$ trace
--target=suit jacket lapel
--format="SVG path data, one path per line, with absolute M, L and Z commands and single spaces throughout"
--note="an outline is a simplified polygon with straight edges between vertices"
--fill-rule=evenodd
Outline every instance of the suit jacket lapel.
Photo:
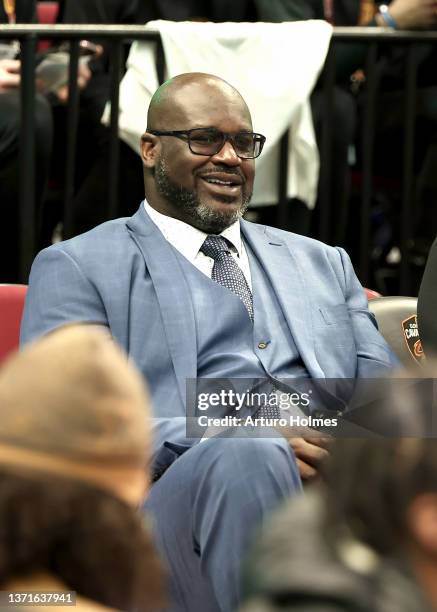
M 142 203 L 139 211 L 127 221 L 127 225 L 144 258 L 155 289 L 162 316 L 168 344 L 172 358 L 182 400 L 185 405 L 186 398 L 186 378 L 196 378 L 197 372 L 197 346 L 195 324 L 192 300 L 185 278 L 174 250 L 147 214 Z
M 243 235 L 258 258 L 274 290 L 294 339 L 300 355 L 310 375 L 315 378 L 324 378 L 324 374 L 316 358 L 314 346 L 315 341 L 310 313 L 310 305 L 307 297 L 303 274 L 298 259 L 283 241 L 268 232 L 268 228 L 241 221 Z

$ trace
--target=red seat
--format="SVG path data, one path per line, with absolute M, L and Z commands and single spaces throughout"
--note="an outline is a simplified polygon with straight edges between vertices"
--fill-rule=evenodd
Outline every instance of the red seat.
M 27 285 L 0 285 L 0 363 L 12 352 L 18 348 L 19 342 L 20 327 L 25 298 L 27 290 Z
M 38 22 L 41 24 L 54 24 L 56 23 L 59 11 L 59 2 L 55 1 L 43 1 L 37 3 L 37 12 Z
M 37 3 L 37 16 L 39 24 L 56 24 L 59 12 L 59 1 L 41 1 Z M 41 40 L 38 45 L 38 50 L 43 51 L 47 50 L 52 45 L 52 41 L 45 40 Z

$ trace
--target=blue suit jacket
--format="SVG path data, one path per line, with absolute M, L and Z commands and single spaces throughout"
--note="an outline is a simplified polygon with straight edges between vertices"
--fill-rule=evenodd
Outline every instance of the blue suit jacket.
M 129 354 L 143 372 L 165 344 L 171 359 L 165 372 L 156 372 L 153 380 L 178 388 L 177 399 L 171 406 L 155 406 L 158 427 L 157 446 L 161 447 L 164 441 L 182 442 L 184 438 L 186 378 L 196 378 L 197 368 L 196 330 L 192 300 L 174 251 L 151 220 L 142 205 L 133 217 L 108 222 L 80 236 L 45 249 L 36 258 L 32 268 L 22 325 L 21 340 L 27 342 L 68 322 L 77 321 L 91 322 L 109 327 L 113 336 Z M 396 359 L 378 331 L 372 314 L 368 312 L 366 296 L 356 277 L 347 254 L 341 249 L 328 246 L 312 239 L 264 226 L 242 221 L 241 227 L 244 238 L 260 261 L 280 303 L 303 362 L 312 378 L 348 378 L 381 376 L 396 364 Z

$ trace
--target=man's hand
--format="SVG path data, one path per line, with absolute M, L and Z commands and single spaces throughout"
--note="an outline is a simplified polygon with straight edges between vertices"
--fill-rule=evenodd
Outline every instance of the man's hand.
M 87 63 L 79 62 L 78 67 L 78 74 L 77 83 L 79 90 L 83 90 L 87 85 L 92 75 L 91 71 Z M 56 94 L 61 103 L 68 103 L 69 91 L 68 85 L 66 85 L 57 90 Z
M 319 469 L 322 462 L 328 455 L 327 447 L 329 446 L 330 438 L 318 436 L 316 437 L 305 437 L 289 438 L 288 441 L 295 454 L 300 475 L 303 481 L 308 481 L 313 480 L 319 476 Z
M 20 60 L 8 59 L 0 59 L 0 93 L 14 89 L 19 87 L 21 78 L 20 74 L 21 68 L 21 64 Z M 86 63 L 79 63 L 77 83 L 80 90 L 84 89 L 88 83 L 92 75 L 90 69 Z M 61 102 L 64 103 L 68 102 L 68 85 L 65 85 L 58 90 L 56 94 Z M 36 83 L 37 90 L 41 86 L 37 78 Z
M 0 93 L 13 89 L 17 88 L 20 83 L 20 72 L 21 64 L 19 60 L 9 59 L 0 59 Z
M 425 28 L 433 26 L 437 24 L 437 4 L 436 0 L 393 0 L 389 6 L 390 13 L 397 23 L 400 29 Z

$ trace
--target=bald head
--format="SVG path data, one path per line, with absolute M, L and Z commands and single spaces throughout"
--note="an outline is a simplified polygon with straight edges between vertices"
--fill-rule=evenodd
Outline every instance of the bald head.
M 85 477 L 94 470 L 137 470 L 144 473 L 150 450 L 150 440 L 148 400 L 141 377 L 105 331 L 95 327 L 72 325 L 59 330 L 32 344 L 11 358 L 0 371 L 0 463 L 35 466 Z M 100 476 L 89 478 L 104 485 L 106 480 L 115 479 L 102 471 Z
M 168 128 L 168 121 L 180 112 L 188 105 L 192 105 L 206 97 L 215 99 L 216 104 L 220 105 L 220 99 L 231 100 L 241 105 L 250 119 L 250 112 L 245 101 L 239 92 L 225 80 L 212 74 L 192 72 L 178 75 L 166 81 L 157 89 L 152 98 L 148 109 L 147 130 Z

